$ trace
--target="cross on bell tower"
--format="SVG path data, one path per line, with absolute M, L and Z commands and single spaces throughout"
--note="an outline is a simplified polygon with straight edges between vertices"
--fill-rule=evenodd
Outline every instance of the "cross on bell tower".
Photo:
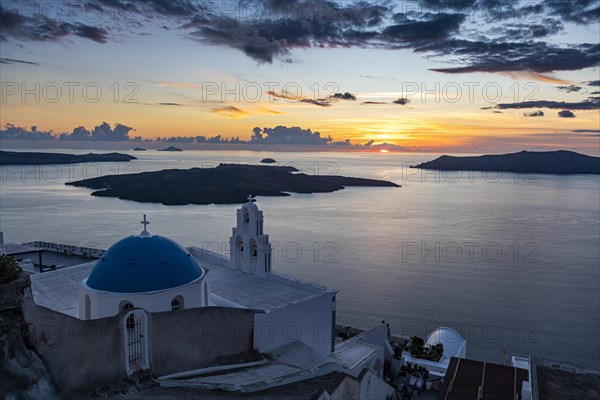
M 148 225 L 151 223 L 147 220 L 146 215 L 147 214 L 143 214 L 143 219 L 140 223 L 144 225 L 144 228 L 142 232 L 140 234 L 141 236 L 145 236 L 149 235 L 149 232 L 147 230 L 147 225 Z

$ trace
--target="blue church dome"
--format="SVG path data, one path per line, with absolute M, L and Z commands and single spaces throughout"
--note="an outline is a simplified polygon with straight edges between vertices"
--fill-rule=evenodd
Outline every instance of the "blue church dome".
M 97 263 L 87 280 L 87 286 L 96 290 L 119 293 L 138 293 L 170 289 L 187 284 L 203 276 L 205 272 L 187 250 L 177 243 L 167 238 L 157 235 L 150 235 L 145 231 L 136 236 L 132 235 L 117 242 L 108 249 Z

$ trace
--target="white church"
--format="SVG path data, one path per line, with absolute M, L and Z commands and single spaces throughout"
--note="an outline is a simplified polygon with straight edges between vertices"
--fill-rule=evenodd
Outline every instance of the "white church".
M 333 351 L 335 328 L 335 290 L 283 276 L 272 272 L 272 249 L 268 235 L 263 233 L 264 221 L 262 212 L 251 199 L 237 211 L 237 226 L 233 228 L 229 261 L 219 255 L 193 247 L 187 249 L 168 238 L 150 233 L 148 229 L 149 222 L 144 214 L 143 232 L 120 240 L 110 247 L 95 264 L 86 278 L 80 281 L 77 317 L 84 320 L 96 319 L 113 316 L 125 310 L 139 308 L 151 313 L 212 306 L 220 306 L 258 310 L 255 326 L 261 332 L 256 338 L 256 349 L 263 352 L 268 351 L 295 340 L 301 340 L 317 351 L 326 354 Z M 318 335 L 322 335 L 322 340 L 313 340 Z
M 373 398 L 393 393 L 393 389 L 383 381 L 383 365 L 393 352 L 387 339 L 387 329 L 383 324 L 344 341 L 336 340 L 336 290 L 279 274 L 273 271 L 272 245 L 264 231 L 264 215 L 250 197 L 237 211 L 237 225 L 232 229 L 229 258 L 194 246 L 186 248 L 172 240 L 152 232 L 145 214 L 141 233 L 118 240 L 96 260 L 47 272 L 31 275 L 31 300 L 24 313 L 36 332 L 38 350 L 52 369 L 64 368 L 65 356 L 80 365 L 81 370 L 61 379 L 65 385 L 76 386 L 77 380 L 100 383 L 149 369 L 162 386 L 182 386 L 253 392 L 338 372 L 344 374 L 356 384 L 361 395 Z M 58 340 L 53 342 L 48 326 L 49 319 L 59 326 L 82 332 L 102 332 L 93 343 L 86 338 L 77 354 L 77 334 L 69 343 Z M 95 363 L 86 370 L 86 361 L 82 361 L 81 350 L 96 359 L 104 359 L 104 372 L 91 371 Z M 247 354 L 258 354 L 262 355 L 245 363 Z M 340 385 L 339 390 L 349 390 L 347 385 Z M 227 363 L 226 359 L 238 360 L 233 364 Z

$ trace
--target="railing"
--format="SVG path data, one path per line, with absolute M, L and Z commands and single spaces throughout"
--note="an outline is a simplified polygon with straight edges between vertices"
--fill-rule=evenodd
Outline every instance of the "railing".
M 23 243 L 22 246 L 27 246 L 41 248 L 58 253 L 62 253 L 66 255 L 77 255 L 82 256 L 88 258 L 100 258 L 106 251 L 102 249 L 63 244 L 50 242 L 38 241 L 32 241 L 34 242 Z

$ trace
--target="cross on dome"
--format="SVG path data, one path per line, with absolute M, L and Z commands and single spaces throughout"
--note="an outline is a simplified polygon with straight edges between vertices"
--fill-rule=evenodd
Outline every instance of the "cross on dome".
M 144 230 L 142 231 L 140 235 L 144 236 L 149 234 L 147 230 L 147 225 L 148 225 L 151 223 L 147 220 L 146 215 L 147 214 L 143 214 L 143 219 L 140 223 L 144 225 Z

